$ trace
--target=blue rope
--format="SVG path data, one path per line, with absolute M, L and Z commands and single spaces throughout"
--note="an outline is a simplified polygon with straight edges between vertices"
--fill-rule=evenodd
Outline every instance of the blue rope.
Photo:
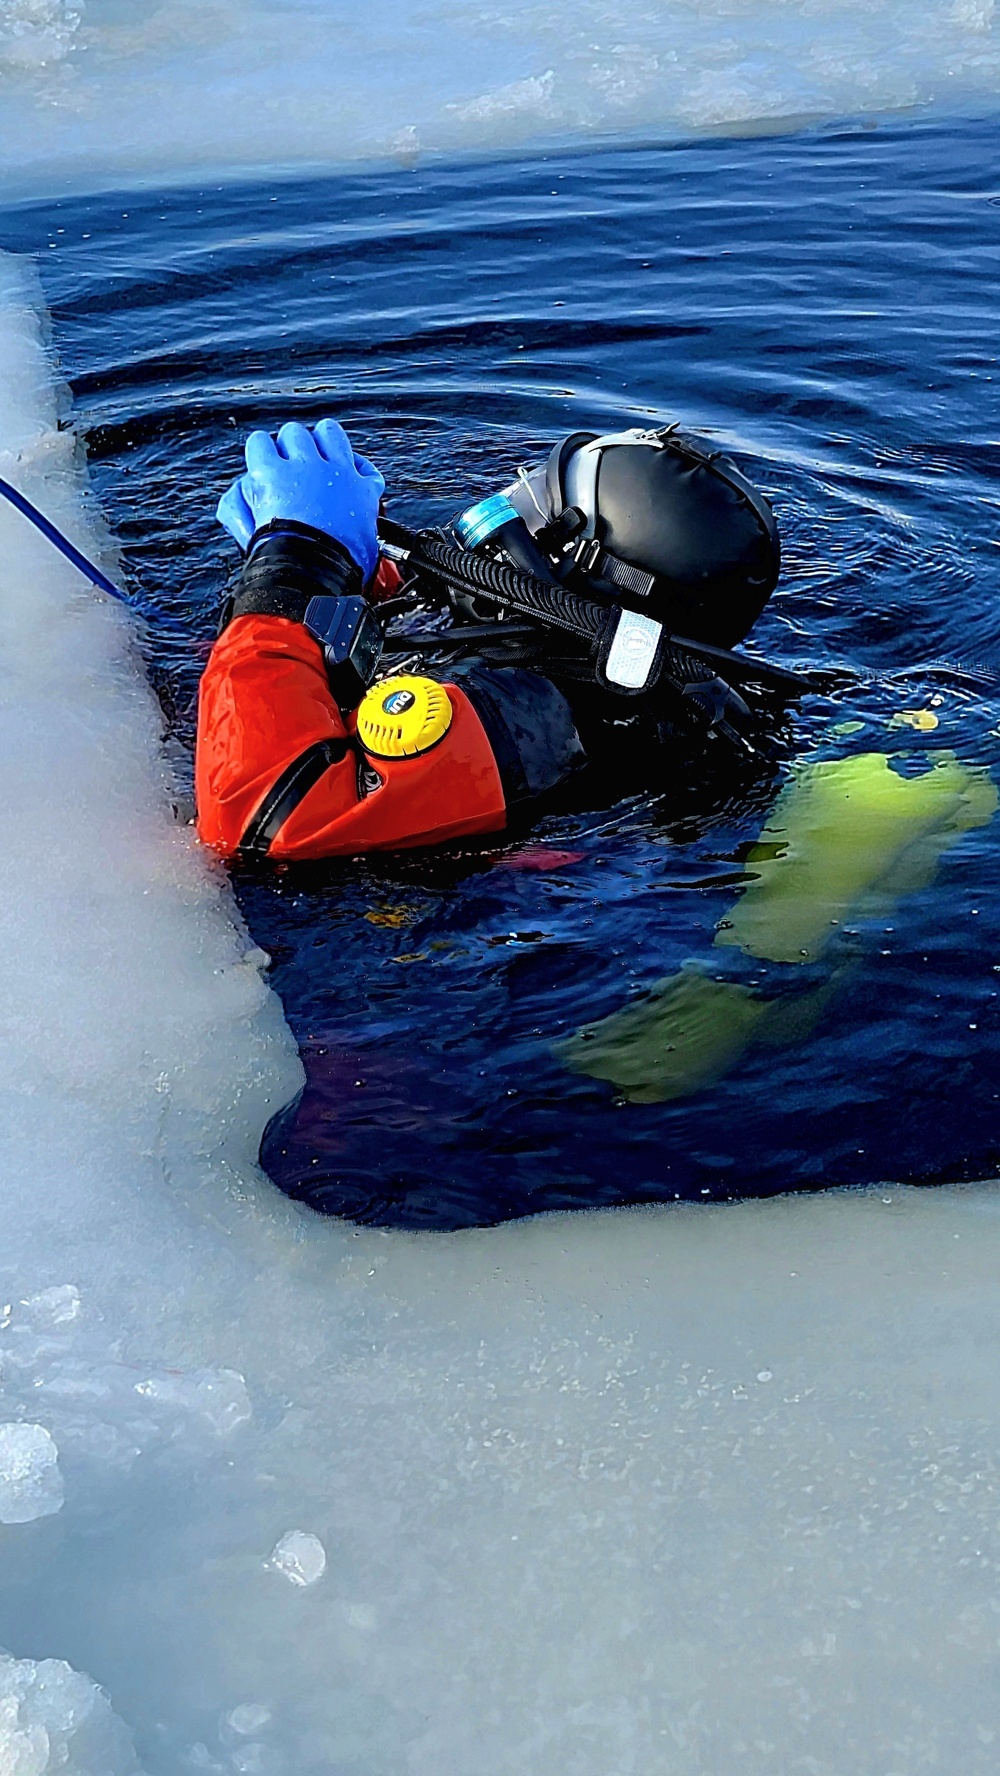
M 48 539 L 79 571 L 97 587 L 117 600 L 127 605 L 132 603 L 128 596 L 109 579 L 47 518 L 23 495 L 4 479 L 0 477 L 0 493 Z

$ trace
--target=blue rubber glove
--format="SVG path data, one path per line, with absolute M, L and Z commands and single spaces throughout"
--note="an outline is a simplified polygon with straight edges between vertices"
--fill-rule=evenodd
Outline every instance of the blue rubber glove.
M 256 530 L 284 519 L 325 533 L 343 546 L 368 580 L 379 562 L 376 525 L 380 496 L 386 487 L 382 474 L 364 457 L 354 453 L 346 433 L 335 420 L 326 417 L 311 431 L 298 421 L 282 425 L 275 438 L 263 430 L 251 433 L 244 447 L 248 472 L 234 482 L 218 503 L 217 518 L 245 552 Z

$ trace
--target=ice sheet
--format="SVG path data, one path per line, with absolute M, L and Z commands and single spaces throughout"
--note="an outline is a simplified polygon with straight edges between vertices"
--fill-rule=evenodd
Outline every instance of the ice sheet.
M 995 0 L 688 0 L 577 1 L 572 7 L 535 0 L 391 0 L 363 10 L 329 0 L 6 0 L 0 15 L 0 167 L 8 191 L 133 184 L 140 178 L 280 163 L 334 163 L 389 155 L 410 164 L 425 151 L 486 151 L 629 131 L 667 137 L 701 130 L 746 129 L 790 119 L 865 116 L 917 105 L 993 104 L 1000 86 L 1000 61 Z
M 924 1770 L 993 1776 L 1000 1742 L 998 1496 L 1000 1199 L 990 1187 L 557 1218 L 447 1237 L 363 1232 L 300 1215 L 258 1176 L 252 1158 L 266 1114 L 299 1079 L 282 1016 L 237 925 L 224 878 L 177 821 L 128 616 L 100 600 L 14 517 L 0 512 L 0 779 L 5 808 L 0 1191 L 0 1422 L 43 1429 L 57 1452 L 61 1508 L 0 1528 L 0 1688 L 0 1769 L 91 1776 L 85 1759 L 27 1709 L 33 1672 L 102 1685 L 150 1775 L 320 1776 L 775 1776 L 917 1776 Z M 40 342 L 36 289 L 21 265 L 0 259 L 0 465 L 84 541 L 109 555 Z M 128 1741 L 99 1710 L 101 1773 L 130 1770 Z

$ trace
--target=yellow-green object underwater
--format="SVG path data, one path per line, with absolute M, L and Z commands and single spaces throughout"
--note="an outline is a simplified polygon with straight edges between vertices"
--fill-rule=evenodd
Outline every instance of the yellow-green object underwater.
M 715 945 L 737 946 L 754 959 L 782 963 L 816 962 L 843 924 L 887 910 L 931 879 L 942 855 L 962 832 L 987 823 L 996 811 L 999 793 L 984 768 L 963 766 L 951 752 L 941 752 L 922 775 L 907 778 L 890 769 L 890 757 L 880 752 L 796 766 L 746 863 L 751 880 L 717 931 Z M 660 1102 L 691 1095 L 720 1079 L 752 1042 L 782 1043 L 804 1039 L 836 989 L 837 977 L 802 1000 L 764 999 L 738 983 L 716 981 L 692 967 L 656 983 L 648 997 L 585 1027 L 553 1049 L 571 1069 L 609 1082 L 634 1102 Z

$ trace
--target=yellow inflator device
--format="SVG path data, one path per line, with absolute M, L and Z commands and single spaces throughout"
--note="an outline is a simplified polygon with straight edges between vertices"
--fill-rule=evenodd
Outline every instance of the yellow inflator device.
M 357 734 L 365 751 L 376 757 L 388 759 L 416 756 L 427 751 L 443 738 L 451 726 L 453 710 L 445 688 L 433 679 L 402 673 L 384 680 L 368 690 L 358 709 Z

